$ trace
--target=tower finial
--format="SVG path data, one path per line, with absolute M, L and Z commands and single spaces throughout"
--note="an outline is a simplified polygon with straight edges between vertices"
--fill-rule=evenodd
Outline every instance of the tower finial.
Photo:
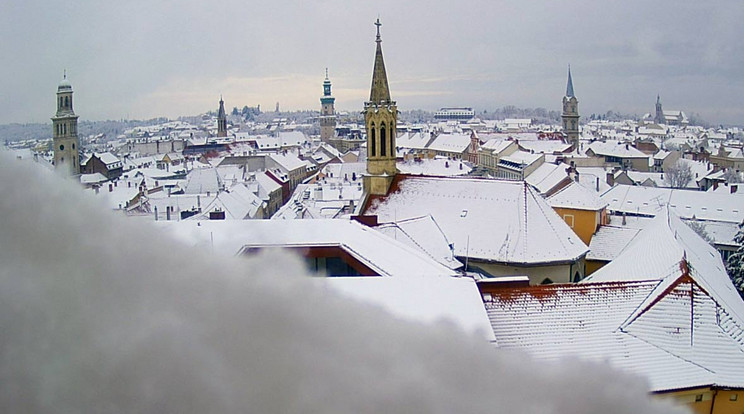
M 382 25 L 380 22 L 379 15 L 378 17 L 375 23 L 374 23 L 377 27 L 376 42 L 381 42 L 380 30 L 380 26 Z
M 63 72 L 63 79 L 66 79 L 66 69 L 64 69 Z
M 329 78 L 328 69 L 326 66 L 325 71 L 325 77 L 327 81 Z

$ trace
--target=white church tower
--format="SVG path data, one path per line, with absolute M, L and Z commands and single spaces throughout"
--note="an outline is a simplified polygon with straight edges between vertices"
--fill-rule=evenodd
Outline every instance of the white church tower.
M 57 92 L 57 111 L 55 116 L 51 118 L 53 122 L 53 140 L 54 162 L 55 170 L 66 176 L 75 176 L 80 174 L 79 155 L 79 141 L 77 131 L 78 117 L 73 110 L 73 90 L 71 85 L 67 79 L 65 74 L 62 81 L 59 85 Z

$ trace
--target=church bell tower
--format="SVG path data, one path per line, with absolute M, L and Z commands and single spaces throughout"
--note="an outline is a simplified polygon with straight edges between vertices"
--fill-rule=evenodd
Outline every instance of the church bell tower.
M 79 141 L 77 133 L 78 116 L 73 112 L 73 90 L 71 85 L 67 79 L 65 72 L 62 82 L 59 84 L 57 92 L 57 111 L 54 117 L 51 118 L 53 123 L 53 139 L 54 161 L 55 170 L 66 176 L 75 176 L 80 174 L 79 155 Z
M 219 106 L 217 118 L 217 137 L 227 137 L 227 118 L 224 106 L 224 102 L 221 95 L 220 97 Z
M 574 149 L 579 149 L 579 122 L 578 101 L 574 93 L 570 68 L 569 65 L 568 72 L 568 77 L 566 93 L 563 99 L 563 107 L 562 118 L 563 130 L 567 137 L 569 143 L 573 144 Z
M 397 111 L 396 102 L 391 100 L 387 77 L 382 52 L 380 30 L 381 23 L 377 18 L 376 50 L 370 96 L 369 101 L 365 102 L 364 113 L 367 137 L 367 174 L 364 178 L 365 190 L 370 195 L 386 195 L 393 180 L 398 171 L 396 167 L 396 139 Z
M 323 84 L 323 97 L 320 99 L 321 103 L 321 114 L 320 118 L 321 136 L 321 141 L 327 143 L 334 137 L 336 124 L 336 118 L 334 105 L 335 99 L 331 93 L 331 82 L 328 75 L 328 70 L 326 67 L 326 75 Z

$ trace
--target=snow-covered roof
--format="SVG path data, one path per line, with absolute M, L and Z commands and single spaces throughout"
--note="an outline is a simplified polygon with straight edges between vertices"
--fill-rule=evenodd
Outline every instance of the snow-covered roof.
M 590 144 L 586 150 L 587 151 L 591 150 L 594 154 L 602 156 L 611 156 L 621 158 L 648 158 L 649 156 L 627 143 L 619 141 L 608 141 L 604 142 L 600 141 L 595 141 Z
M 451 269 L 459 269 L 464 265 L 454 257 L 454 252 L 450 246 L 450 242 L 446 237 L 439 226 L 431 215 L 403 220 L 393 223 L 385 223 L 375 227 L 375 229 L 414 248 L 421 250 L 441 264 Z
M 637 236 L 641 229 L 632 227 L 617 225 L 610 225 L 606 226 L 601 226 L 593 236 L 589 245 L 590 250 L 586 257 L 589 260 L 611 261 L 621 254 L 625 247 Z
M 685 259 L 689 264 L 691 277 L 716 300 L 720 302 L 740 323 L 744 328 L 744 303 L 730 280 L 720 255 L 717 250 L 702 238 L 669 209 L 665 207 L 648 226 L 641 231 L 615 259 L 589 276 L 584 281 L 599 281 L 658 280 L 665 281 L 667 286 L 685 272 L 681 263 Z
M 104 152 L 102 153 L 95 153 L 94 156 L 95 156 L 104 164 L 108 166 L 112 164 L 120 163 L 122 161 L 117 157 L 109 152 Z
M 555 208 L 566 208 L 584 210 L 598 211 L 606 207 L 607 203 L 602 200 L 595 192 L 587 189 L 583 186 L 572 181 L 570 184 L 548 198 L 548 203 Z
M 259 172 L 254 175 L 255 180 L 256 180 L 261 188 L 268 194 L 274 191 L 281 190 L 281 185 L 272 179 L 264 172 Z
M 316 279 L 315 283 L 328 285 L 345 296 L 380 306 L 397 317 L 428 324 L 438 323 L 444 320 L 451 321 L 468 333 L 474 333 L 493 342 L 494 336 L 475 281 L 469 278 L 383 277 L 335 277 L 328 278 Z
M 638 186 L 616 185 L 600 197 L 608 204 L 608 209 L 615 212 L 648 216 L 654 216 L 661 211 L 666 204 L 679 216 L 686 219 L 696 218 L 702 220 L 722 221 L 739 223 L 744 220 L 744 206 L 741 202 L 741 196 L 734 194 L 723 194 L 698 191 Z
M 215 168 L 203 168 L 201 169 L 194 169 L 189 172 L 184 190 L 187 194 L 203 194 L 208 192 L 215 193 L 219 190 L 219 177 Z
M 474 258 L 502 263 L 521 264 L 565 263 L 577 260 L 588 251 L 587 247 L 534 189 L 524 182 L 483 179 L 419 177 L 398 175 L 389 196 L 373 198 L 365 214 L 378 215 L 380 222 L 401 220 L 431 214 L 454 246 L 456 256 Z
M 510 145 L 515 144 L 514 140 L 510 140 L 503 138 L 494 138 L 489 140 L 479 147 L 483 150 L 487 150 L 491 151 L 495 153 L 499 153 L 505 149 Z
M 293 171 L 301 168 L 306 167 L 306 162 L 302 160 L 292 153 L 287 153 L 285 154 L 270 154 L 269 157 L 275 162 L 287 171 Z
M 241 183 L 235 185 L 228 190 L 220 192 L 211 202 L 205 205 L 202 209 L 203 213 L 188 218 L 191 220 L 208 219 L 211 212 L 220 211 L 224 211 L 226 220 L 242 220 L 255 218 L 258 211 L 263 205 L 263 201 L 255 194 Z
M 428 149 L 434 151 L 457 153 L 463 153 L 469 147 L 471 138 L 469 134 L 460 134 L 454 133 L 452 134 L 441 134 L 434 139 L 434 141 L 429 144 Z
M 559 153 L 565 152 L 571 148 L 572 144 L 563 142 L 559 140 L 543 140 L 531 141 L 525 140 L 519 142 L 519 145 L 526 150 L 536 153 L 544 153 L 548 154 Z
M 722 312 L 715 298 L 688 277 L 682 276 L 674 279 L 667 289 L 659 293 L 660 281 L 631 281 L 562 285 L 547 285 L 504 289 L 485 296 L 485 304 L 499 348 L 524 350 L 541 360 L 557 360 L 573 357 L 595 361 L 607 362 L 617 368 L 643 376 L 649 381 L 650 391 L 666 391 L 711 386 L 739 388 L 744 387 L 744 346 L 741 327 L 726 312 Z M 655 297 L 653 302 L 647 303 L 649 296 Z
M 559 184 L 569 178 L 566 170 L 569 166 L 565 164 L 557 164 L 545 162 L 535 169 L 532 173 L 525 177 L 525 181 L 537 189 L 540 193 L 544 195 L 550 191 L 555 189 Z
M 396 145 L 398 148 L 422 150 L 425 149 L 429 141 L 432 139 L 429 133 L 425 132 L 419 132 L 413 133 L 407 132 L 396 138 Z
M 104 182 L 108 180 L 108 178 L 102 174 L 100 173 L 93 173 L 91 174 L 81 174 L 80 176 L 80 180 L 81 184 L 95 184 Z
M 510 163 L 520 165 L 530 165 L 539 160 L 543 157 L 543 154 L 534 153 L 530 153 L 525 151 L 516 151 L 508 155 L 503 156 L 499 159 L 499 163 Z
M 425 158 L 418 160 L 411 160 L 398 162 L 397 167 L 400 172 L 405 174 L 418 175 L 450 176 L 467 175 L 472 169 L 469 163 L 455 160 L 449 160 L 445 157 L 437 157 L 433 159 Z
M 607 170 L 602 167 L 576 167 L 576 169 L 579 174 L 579 183 L 586 188 L 601 194 L 612 188 L 607 182 Z
M 349 220 L 248 220 L 226 221 L 221 220 L 201 221 L 161 222 L 177 238 L 189 244 L 211 248 L 217 251 L 238 254 L 245 248 L 298 247 L 322 247 L 337 246 L 382 276 L 405 277 L 425 276 L 430 277 L 451 277 L 457 273 L 443 266 L 419 250 L 412 248 L 360 223 Z

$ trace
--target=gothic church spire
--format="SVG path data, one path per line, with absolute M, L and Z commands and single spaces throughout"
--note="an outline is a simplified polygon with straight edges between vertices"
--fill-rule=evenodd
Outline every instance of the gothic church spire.
M 380 27 L 381 25 L 379 17 L 375 23 L 377 27 L 376 44 L 377 42 L 373 74 L 372 83 L 369 102 L 377 104 L 390 101 L 390 94 L 386 72 L 384 62 L 381 45 Z

